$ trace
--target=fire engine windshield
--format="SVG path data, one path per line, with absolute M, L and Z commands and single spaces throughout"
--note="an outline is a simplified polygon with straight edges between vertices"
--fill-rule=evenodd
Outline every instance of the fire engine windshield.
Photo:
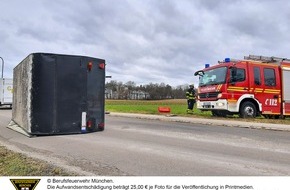
M 225 83 L 226 79 L 226 77 L 227 67 L 221 67 L 219 68 L 212 69 L 210 70 L 204 71 L 204 74 L 200 76 L 199 81 L 199 86 L 203 86 L 212 85 L 221 84 Z

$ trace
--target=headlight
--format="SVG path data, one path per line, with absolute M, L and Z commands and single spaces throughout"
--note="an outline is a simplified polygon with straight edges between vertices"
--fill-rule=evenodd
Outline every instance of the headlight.
M 218 104 L 217 102 L 217 107 L 222 107 L 226 104 L 220 102 Z
M 221 98 L 222 97 L 222 93 L 219 93 L 217 97 L 217 98 Z

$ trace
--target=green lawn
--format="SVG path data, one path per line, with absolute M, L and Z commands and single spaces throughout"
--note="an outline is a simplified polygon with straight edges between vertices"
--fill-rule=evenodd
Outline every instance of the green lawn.
M 169 100 L 117 100 L 106 100 L 106 105 L 105 107 L 106 111 L 116 112 L 133 113 L 155 114 L 160 114 L 158 111 L 158 107 L 169 107 L 171 111 L 171 114 L 182 115 L 187 115 L 186 111 L 187 109 L 187 103 L 186 99 L 171 99 Z M 209 112 L 202 112 L 194 108 L 194 112 L 193 115 L 198 115 L 209 116 L 212 114 Z
M 2 146 L 0 146 L 0 176 L 62 176 L 77 175 L 74 173 L 70 173 L 60 168 L 41 160 L 31 158 L 19 153 L 15 153 L 15 152 L 9 150 Z
M 181 116 L 192 117 L 202 117 L 219 119 L 223 120 L 226 118 L 218 117 L 213 117 L 210 111 L 205 111 L 203 112 L 195 108 L 193 114 L 186 114 L 187 106 L 187 99 L 179 99 L 157 100 L 114 100 L 106 99 L 105 106 L 105 110 L 109 112 L 135 113 L 150 114 L 163 114 L 158 112 L 158 107 L 170 107 L 171 111 L 170 114 Z M 290 124 L 290 118 L 284 119 L 266 119 L 262 117 L 245 119 L 240 118 L 236 115 L 234 116 L 230 116 L 225 119 L 230 120 L 234 120 L 232 121 L 239 120 L 253 122 L 275 123 L 278 124 Z

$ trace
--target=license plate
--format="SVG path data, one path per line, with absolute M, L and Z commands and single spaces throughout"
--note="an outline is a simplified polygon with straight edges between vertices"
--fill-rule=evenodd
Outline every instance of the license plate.
M 211 106 L 211 103 L 209 102 L 204 102 L 203 105 L 206 106 Z

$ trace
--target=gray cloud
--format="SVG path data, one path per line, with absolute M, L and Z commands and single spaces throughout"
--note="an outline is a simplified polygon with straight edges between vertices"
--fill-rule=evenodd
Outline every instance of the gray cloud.
M 152 0 L 139 1 L 135 0 L 87 0 L 76 2 L 65 0 L 56 1 L 42 0 L 31 0 L 27 1 L 13 0 L 2 0 L 0 4 L 1 9 L 0 16 L 0 56 L 5 59 L 5 76 L 12 76 L 12 70 L 22 59 L 32 52 L 47 52 L 84 55 L 103 58 L 107 60 L 107 74 L 113 76 L 113 80 L 125 82 L 131 80 L 138 84 L 159 83 L 163 82 L 174 86 L 182 84 L 196 82 L 197 78 L 192 75 L 198 69 L 202 69 L 205 63 L 213 64 L 227 57 L 240 58 L 248 54 L 259 54 L 273 56 L 290 57 L 289 52 L 288 34 L 289 28 L 289 4 L 286 0 L 276 1 L 263 1 L 227 0 L 221 1 L 211 0 L 201 1 L 182 0 L 178 1 L 170 0 L 162 0 L 158 1 Z

